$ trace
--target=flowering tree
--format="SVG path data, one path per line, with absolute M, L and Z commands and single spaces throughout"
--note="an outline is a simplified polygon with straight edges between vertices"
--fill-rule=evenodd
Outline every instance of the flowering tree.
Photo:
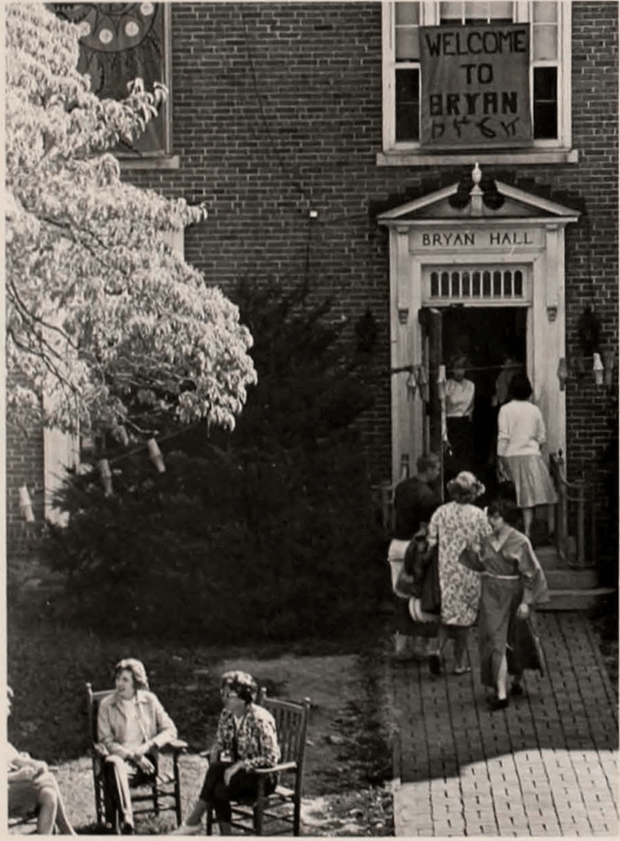
M 41 4 L 15 3 L 6 8 L 6 311 L 7 407 L 14 421 L 31 422 L 34 417 L 67 430 L 130 426 L 136 399 L 185 423 L 203 419 L 231 429 L 244 404 L 247 386 L 257 379 L 248 351 L 252 343 L 250 332 L 240 324 L 238 309 L 216 288 L 207 287 L 202 276 L 168 248 L 163 235 L 204 219 L 206 211 L 121 182 L 119 162 L 109 151 L 121 141 L 133 141 L 155 115 L 166 93 L 160 85 L 148 93 L 137 79 L 124 101 L 100 100 L 90 91 L 88 78 L 77 73 L 78 35 L 76 27 L 58 19 Z

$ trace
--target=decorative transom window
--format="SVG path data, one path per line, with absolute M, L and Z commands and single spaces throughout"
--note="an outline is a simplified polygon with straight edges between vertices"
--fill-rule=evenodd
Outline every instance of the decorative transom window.
M 527 266 L 515 266 L 485 265 L 470 267 L 439 266 L 427 267 L 423 271 L 424 285 L 424 299 L 427 304 L 447 304 L 460 303 L 494 305 L 500 304 L 527 305 L 530 297 Z
M 127 84 L 137 78 L 141 78 L 147 90 L 152 90 L 156 81 L 170 87 L 170 4 L 158 2 L 136 3 L 56 3 L 52 6 L 58 16 L 75 24 L 78 28 L 80 49 L 78 69 L 90 78 L 91 90 L 101 98 L 122 99 L 128 95 Z M 119 155 L 147 157 L 169 155 L 171 150 L 171 104 L 168 98 L 155 119 L 148 123 L 145 130 L 132 146 L 122 145 L 115 151 Z
M 465 2 L 438 2 L 431 0 L 417 2 L 398 1 L 383 4 L 384 48 L 384 151 L 412 151 L 421 149 L 422 83 L 423 66 L 421 44 L 421 27 L 432 26 L 449 27 L 453 32 L 455 27 L 480 27 L 492 53 L 497 51 L 498 38 L 483 33 L 491 27 L 502 32 L 499 42 L 500 47 L 509 30 L 504 28 L 520 24 L 529 34 L 529 108 L 531 121 L 532 149 L 569 149 L 570 142 L 570 3 L 559 0 L 538 0 L 507 2 L 500 0 Z M 446 53 L 465 55 L 466 31 L 461 39 L 453 34 L 446 48 Z M 495 94 L 497 103 L 510 117 L 511 93 L 499 90 Z M 478 106 L 486 109 L 494 99 L 484 99 L 488 88 L 480 87 Z M 453 105 L 452 114 L 463 117 L 469 100 L 463 100 L 461 105 Z M 480 52 L 480 33 L 469 42 L 473 52 Z M 480 82 L 485 82 L 484 73 L 478 73 Z M 462 68 L 468 59 L 462 58 Z

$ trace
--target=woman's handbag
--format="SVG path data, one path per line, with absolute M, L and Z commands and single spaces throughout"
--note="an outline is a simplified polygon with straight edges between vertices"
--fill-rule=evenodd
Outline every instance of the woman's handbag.
M 415 581 L 414 576 L 407 571 L 406 564 L 403 563 L 394 588 L 395 594 L 401 598 L 410 599 L 415 593 Z

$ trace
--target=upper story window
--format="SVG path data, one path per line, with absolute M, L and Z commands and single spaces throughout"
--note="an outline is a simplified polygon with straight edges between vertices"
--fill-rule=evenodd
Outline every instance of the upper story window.
M 144 132 L 131 147 L 122 144 L 115 152 L 120 157 L 158 157 L 171 154 L 170 54 L 170 9 L 168 3 L 137 3 L 55 3 L 54 8 L 57 15 L 76 24 L 79 32 L 80 53 L 78 70 L 90 77 L 91 90 L 101 98 L 122 99 L 126 97 L 128 83 L 138 77 L 142 79 L 147 90 L 152 90 L 154 81 L 168 86 L 169 96 L 156 118 L 148 123 Z
M 502 147 L 505 153 L 518 148 L 525 155 L 570 149 L 570 4 L 559 0 L 537 0 L 510 2 L 483 0 L 448 2 L 400 0 L 383 4 L 384 84 L 384 152 L 388 155 L 408 155 L 411 163 L 414 155 L 429 155 L 429 112 L 454 117 L 457 121 L 470 114 L 503 113 L 507 125 L 516 115 L 516 85 L 512 84 L 485 87 L 492 66 L 479 57 L 483 37 L 489 47 L 489 62 L 510 74 L 508 62 L 516 58 L 497 55 L 512 37 L 522 39 L 513 43 L 525 56 L 522 78 L 521 102 L 526 98 L 527 136 L 511 143 L 509 135 L 489 142 L 482 136 L 478 146 L 471 143 L 461 146 L 483 152 L 491 146 Z M 427 34 L 423 27 L 446 27 L 446 37 L 442 43 L 448 60 L 458 69 L 462 83 L 475 81 L 474 73 L 479 73 L 480 85 L 462 88 L 459 101 L 458 94 L 422 98 L 430 83 Z M 459 148 L 455 141 L 451 151 L 458 154 Z M 471 93 L 466 99 L 466 90 L 477 91 L 478 97 Z M 439 29 L 435 31 L 433 43 L 437 43 Z M 467 56 L 468 45 L 474 55 Z M 457 33 L 463 27 L 462 39 Z

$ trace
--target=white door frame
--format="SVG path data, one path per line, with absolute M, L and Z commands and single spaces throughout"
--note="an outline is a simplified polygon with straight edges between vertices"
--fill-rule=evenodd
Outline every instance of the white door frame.
M 419 308 L 430 303 L 423 290 L 423 269 L 427 266 L 501 264 L 507 267 L 526 264 L 529 268 L 531 289 L 527 321 L 527 368 L 534 391 L 533 398 L 542 411 L 547 427 L 547 452 L 566 451 L 565 392 L 561 390 L 557 373 L 559 359 L 565 356 L 565 297 L 564 232 L 567 224 L 578 220 L 578 212 L 495 182 L 516 210 L 514 215 L 453 218 L 441 218 L 439 213 L 451 193 L 449 188 L 386 213 L 379 219 L 390 231 L 390 303 L 391 365 L 394 370 L 422 364 L 422 333 L 418 319 Z M 407 370 L 392 374 L 392 481 L 398 480 L 402 455 L 407 454 L 412 467 L 422 451 L 424 411 L 419 388 L 412 400 L 406 384 Z M 468 305 L 479 306 L 516 306 L 515 302 L 486 299 Z

